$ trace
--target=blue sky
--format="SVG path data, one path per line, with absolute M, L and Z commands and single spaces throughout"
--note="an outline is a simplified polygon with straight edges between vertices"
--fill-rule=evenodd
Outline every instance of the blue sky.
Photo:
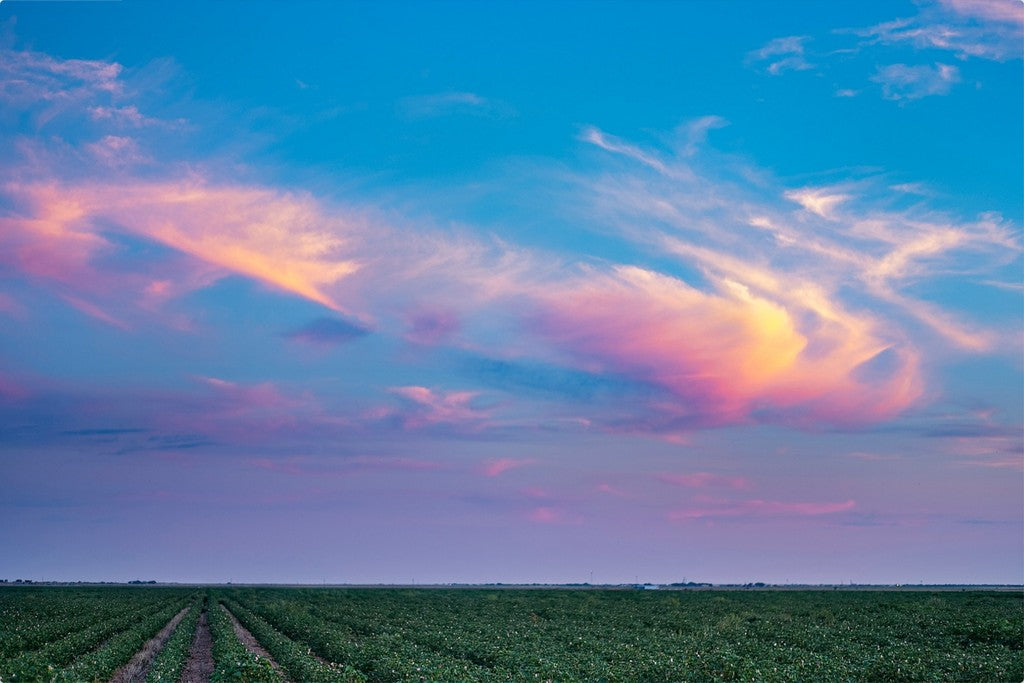
M 6 518 L 0 574 L 9 578 L 384 582 L 597 581 L 1019 582 L 1024 581 L 1022 307 L 1022 5 L 1010 0 L 944 0 L 934 3 L 215 3 L 31 3 L 0 3 L 0 323 L 0 508 Z

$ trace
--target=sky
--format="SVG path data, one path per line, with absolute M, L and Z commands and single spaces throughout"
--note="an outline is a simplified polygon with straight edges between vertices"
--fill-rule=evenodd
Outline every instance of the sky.
M 1024 5 L 1014 0 L 911 2 L 343 2 L 255 3 L 6 2 L 0 11 L 0 579 L 336 583 L 537 582 L 1024 583 L 1024 139 Z

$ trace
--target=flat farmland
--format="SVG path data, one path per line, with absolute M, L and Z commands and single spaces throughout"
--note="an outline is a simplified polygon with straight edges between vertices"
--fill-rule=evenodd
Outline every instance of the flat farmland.
M 1018 591 L 717 590 L 489 589 L 146 587 L 29 587 L 0 588 L 0 681 L 218 681 L 235 680 L 278 681 L 1017 681 L 1024 680 L 1024 595 Z

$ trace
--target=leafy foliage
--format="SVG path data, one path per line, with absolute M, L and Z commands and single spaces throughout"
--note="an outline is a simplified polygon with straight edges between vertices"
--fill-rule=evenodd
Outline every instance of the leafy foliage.
M 176 683 L 180 678 L 188 659 L 197 624 L 204 604 L 197 600 L 193 604 L 184 618 L 178 625 L 162 649 L 153 660 L 147 678 L 147 683 Z
M 304 643 L 321 658 L 358 669 L 371 681 L 461 680 L 494 681 L 551 680 L 565 681 L 792 680 L 1021 680 L 1024 675 L 1024 604 L 1021 593 L 977 592 L 821 591 L 738 591 L 518 590 L 252 589 L 232 592 L 232 598 L 293 641 Z
M 357 683 L 367 680 L 358 671 L 343 664 L 335 664 L 318 660 L 310 648 L 301 641 L 296 642 L 278 631 L 268 622 L 237 603 L 227 602 L 231 610 L 243 625 L 248 629 L 287 672 L 291 680 L 304 681 L 331 681 L 347 683 Z
M 215 681 L 281 681 L 281 676 L 266 659 L 250 654 L 238 640 L 222 602 L 265 647 L 291 680 L 367 682 L 418 681 L 805 681 L 985 681 L 1024 680 L 1024 594 L 1018 591 L 816 591 L 452 589 L 246 589 L 208 590 L 210 628 L 214 638 Z M 102 594 L 37 588 L 0 591 L 0 672 L 3 682 L 105 679 L 189 600 L 189 592 L 155 589 L 110 589 Z M 176 680 L 191 642 L 199 610 L 194 606 L 153 664 L 149 681 Z
M 213 645 L 214 670 L 210 681 L 243 681 L 257 683 L 281 683 L 282 678 L 267 659 L 249 652 L 238 639 L 228 616 L 223 607 L 211 600 L 207 614 Z
M 113 588 L 90 589 L 33 587 L 5 589 L 0 593 L 0 631 L 3 635 L 5 658 L 0 660 L 0 679 L 8 682 L 23 681 L 83 680 L 108 679 L 118 667 L 124 664 L 183 607 L 192 591 L 183 589 L 145 588 Z M 20 652 L 12 648 L 15 641 L 23 647 Z

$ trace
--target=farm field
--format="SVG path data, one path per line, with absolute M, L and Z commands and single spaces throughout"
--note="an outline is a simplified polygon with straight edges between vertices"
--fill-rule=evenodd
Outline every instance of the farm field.
M 706 681 L 729 680 L 784 681 L 1024 681 L 1024 594 L 1010 591 L 635 591 L 631 590 L 320 588 L 13 587 L 0 590 L 0 681 L 148 680 L 369 681 Z

